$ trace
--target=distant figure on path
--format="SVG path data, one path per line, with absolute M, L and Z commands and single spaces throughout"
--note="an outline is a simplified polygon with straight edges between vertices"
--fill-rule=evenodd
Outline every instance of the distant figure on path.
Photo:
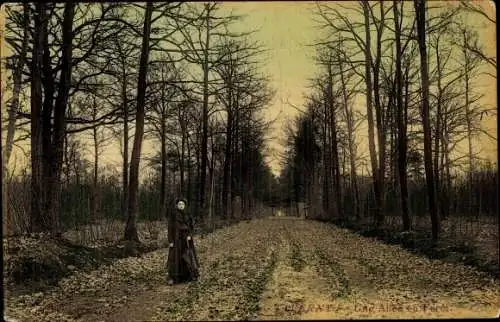
M 187 209 L 187 201 L 179 197 L 176 201 L 176 209 L 169 223 L 173 227 L 169 227 L 169 247 L 168 262 L 169 284 L 180 283 L 195 280 L 199 277 L 199 264 L 195 249 L 193 238 L 193 231 L 194 229 L 193 220 Z

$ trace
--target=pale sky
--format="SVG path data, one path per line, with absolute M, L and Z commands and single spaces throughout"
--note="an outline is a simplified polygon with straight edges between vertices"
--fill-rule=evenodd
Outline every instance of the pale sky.
M 270 61 L 265 71 L 273 77 L 273 85 L 277 90 L 276 98 L 269 108 L 269 115 L 279 116 L 275 129 L 276 136 L 283 136 L 283 126 L 286 119 L 298 115 L 298 111 L 286 104 L 287 100 L 294 105 L 303 108 L 304 102 L 303 95 L 308 93 L 308 79 L 315 75 L 316 69 L 312 61 L 313 49 L 304 45 L 313 42 L 318 39 L 319 35 L 312 18 L 311 9 L 316 8 L 316 3 L 311 1 L 284 2 L 227 2 L 223 4 L 238 13 L 247 14 L 244 25 L 248 28 L 255 26 L 260 29 L 256 36 L 270 51 Z M 466 20 L 478 26 L 485 26 L 480 33 L 481 40 L 485 45 L 486 53 L 490 56 L 496 56 L 496 27 L 492 24 L 485 23 L 485 20 L 477 21 L 477 16 Z M 480 78 L 478 82 L 484 89 L 485 97 L 482 102 L 492 107 L 496 106 L 496 79 L 486 76 Z M 482 157 L 487 157 L 493 161 L 497 161 L 497 147 L 495 141 L 485 138 L 479 142 L 483 149 Z M 484 126 L 489 129 L 490 134 L 496 137 L 497 120 L 491 117 L 484 120 Z M 495 17 L 494 3 L 490 1 L 479 1 L 490 17 Z M 270 143 L 271 147 L 278 151 L 283 152 L 278 140 Z M 359 98 L 357 108 L 365 112 L 364 98 Z M 361 144 L 359 154 L 367 153 L 367 144 Z M 367 133 L 359 133 L 358 137 L 362 139 L 367 137 Z M 278 169 L 277 160 L 273 160 L 274 169 Z M 490 67 L 489 72 L 496 75 L 496 70 Z M 332 6 L 335 1 L 331 1 Z
M 284 135 L 283 126 L 286 119 L 295 116 L 298 112 L 286 104 L 286 100 L 297 106 L 302 107 L 304 102 L 303 95 L 307 94 L 308 79 L 314 75 L 315 68 L 311 58 L 313 53 L 311 48 L 303 45 L 315 40 L 319 35 L 314 26 L 310 9 L 315 7 L 315 2 L 223 2 L 223 10 L 233 9 L 235 13 L 247 15 L 242 26 L 237 26 L 246 30 L 261 29 L 255 35 L 256 39 L 269 49 L 266 65 L 262 71 L 272 77 L 272 86 L 276 91 L 276 96 L 273 103 L 268 108 L 266 113 L 271 118 L 278 116 L 278 120 L 274 128 L 273 135 L 277 137 Z M 489 28 L 483 29 L 480 35 L 486 47 L 487 55 L 496 56 L 496 33 L 495 26 L 491 24 Z M 485 77 L 480 79 L 486 95 L 484 102 L 491 106 L 496 106 L 496 79 Z M 117 142 L 107 148 L 102 158 L 106 162 L 118 165 L 119 146 Z M 493 161 L 497 161 L 497 143 L 490 140 L 483 141 L 484 154 Z M 490 129 L 490 133 L 496 137 L 496 119 L 490 118 L 485 121 L 485 126 Z M 482 5 L 489 10 L 489 15 L 495 18 L 494 3 L 486 1 L 481 1 Z M 279 143 L 279 139 L 275 139 L 268 145 L 274 150 L 282 152 L 282 148 Z M 279 172 L 279 161 L 275 156 L 271 161 L 275 174 Z M 142 154 L 148 155 L 152 150 L 152 143 L 145 143 Z M 2 55 L 5 55 L 5 44 L 2 38 Z M 2 5 L 1 23 L 3 32 L 3 7 Z M 2 114 L 5 110 L 4 104 L 2 100 Z M 367 133 L 361 133 L 360 137 L 365 137 Z M 362 145 L 359 152 L 364 153 Z M 496 70 L 492 69 L 492 73 L 496 74 Z M 361 111 L 365 106 L 360 106 Z

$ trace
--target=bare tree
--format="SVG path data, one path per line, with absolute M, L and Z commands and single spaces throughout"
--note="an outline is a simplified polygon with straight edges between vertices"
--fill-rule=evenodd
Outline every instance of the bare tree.
M 19 107 L 19 100 L 22 84 L 22 74 L 26 61 L 27 56 L 29 39 L 30 11 L 29 4 L 25 3 L 23 5 L 23 14 L 19 18 L 23 20 L 22 24 L 23 26 L 22 42 L 17 63 L 13 72 L 12 81 L 13 79 L 13 90 L 11 99 L 8 110 L 8 121 L 5 148 L 2 154 L 2 177 L 6 179 L 2 183 L 2 205 L 4 213 L 6 233 L 7 236 L 11 229 L 11 224 L 8 204 L 7 177 L 8 166 L 14 142 L 14 136 L 16 127 L 17 115 Z M 7 9 L 7 13 L 10 15 L 15 15 L 14 11 Z
M 375 218 L 380 218 L 381 214 L 381 204 L 379 203 L 381 196 L 379 181 L 379 174 L 377 162 L 377 156 L 375 148 L 374 131 L 373 108 L 373 101 L 372 92 L 373 88 L 372 83 L 371 68 L 372 64 L 371 47 L 370 20 L 369 5 L 367 1 L 362 2 L 365 24 L 365 41 L 364 45 L 365 53 L 365 70 L 366 92 L 367 107 L 368 129 L 368 133 L 370 157 L 372 169 L 372 175 L 376 201 L 375 212 Z M 380 219 L 376 220 L 380 223 Z
M 124 235 L 124 239 L 128 241 L 134 241 L 139 242 L 136 225 L 138 206 L 139 167 L 141 150 L 144 131 L 145 108 L 146 94 L 146 80 L 148 67 L 149 51 L 149 44 L 151 28 L 151 18 L 153 10 L 153 2 L 147 2 L 145 13 L 142 42 L 137 89 L 136 120 L 136 124 L 133 147 L 131 155 L 129 185 L 127 216 L 127 220 Z
M 152 69 L 150 77 L 154 84 L 149 87 L 150 97 L 151 112 L 146 118 L 154 130 L 155 136 L 159 138 L 161 149 L 160 153 L 161 165 L 161 190 L 162 206 L 161 211 L 164 215 L 166 212 L 167 191 L 166 190 L 167 177 L 167 141 L 169 141 L 178 148 L 178 161 L 180 173 L 180 191 L 184 192 L 184 161 L 185 155 L 186 133 L 185 124 L 187 120 L 184 114 L 188 114 L 184 110 L 188 108 L 186 97 L 187 90 L 176 84 L 181 81 L 181 71 L 178 66 L 166 61 L 152 64 Z M 177 137 L 179 125 L 181 129 L 181 147 L 179 150 L 176 138 L 169 138 L 170 135 Z
M 137 47 L 134 42 L 130 43 L 123 42 L 118 38 L 114 38 L 114 44 L 115 52 L 118 62 L 115 66 L 116 68 L 115 77 L 121 86 L 117 90 L 119 93 L 118 106 L 121 110 L 123 117 L 123 124 L 122 133 L 119 133 L 120 137 L 119 139 L 122 144 L 122 189 L 123 193 L 122 202 L 122 213 L 125 214 L 128 206 L 128 191 L 129 151 L 129 140 L 130 136 L 129 132 L 130 128 L 131 106 L 133 102 L 129 98 L 130 88 L 134 86 L 130 83 L 130 79 L 137 75 L 134 69 L 134 65 L 131 61 L 136 55 Z
M 215 89 L 217 101 L 221 104 L 226 114 L 223 170 L 222 195 L 222 204 L 224 217 L 228 219 L 232 216 L 231 212 L 230 201 L 232 201 L 231 179 L 233 175 L 234 141 L 238 139 L 235 135 L 235 128 L 238 126 L 236 117 L 239 107 L 239 103 L 248 91 L 248 85 L 255 73 L 256 67 L 256 57 L 261 51 L 260 46 L 245 40 L 228 38 L 224 39 L 217 54 L 217 60 L 219 63 L 214 69 L 224 84 L 219 90 Z
M 207 3 L 202 6 L 193 5 L 189 7 L 192 18 L 190 25 L 191 28 L 179 28 L 183 36 L 185 45 L 179 46 L 186 60 L 191 63 L 199 65 L 203 74 L 202 89 L 201 146 L 200 155 L 199 184 L 195 208 L 204 211 L 206 187 L 206 180 L 208 161 L 209 116 L 209 101 L 211 94 L 209 90 L 209 85 L 214 82 L 210 78 L 210 71 L 219 63 L 212 58 L 214 51 L 217 47 L 218 39 L 226 36 L 238 37 L 243 34 L 229 33 L 227 29 L 231 23 L 240 19 L 240 16 L 232 15 L 221 17 L 216 14 L 219 9 L 219 4 L 215 3 Z
M 104 131 L 106 129 L 95 126 L 92 130 L 92 138 L 94 150 L 93 152 L 94 156 L 93 188 L 92 212 L 92 220 L 97 223 L 100 218 L 100 199 L 99 174 L 99 157 L 102 153 L 102 150 L 108 142 L 109 138 Z M 100 105 L 98 105 L 96 97 L 94 96 L 90 105 L 91 109 L 92 120 L 96 121 L 98 116 L 98 110 Z
M 65 130 L 65 113 L 68 100 L 71 77 L 72 43 L 73 32 L 72 27 L 74 12 L 74 4 L 70 2 L 65 5 L 62 24 L 62 48 L 60 68 L 60 76 L 57 94 L 54 104 L 52 102 L 54 89 L 50 62 L 49 49 L 47 41 L 48 33 L 48 23 L 47 6 L 37 4 L 35 25 L 39 26 L 34 33 L 35 44 L 33 49 L 32 68 L 32 92 L 31 105 L 32 111 L 31 115 L 32 121 L 32 183 L 33 187 L 32 198 L 32 223 L 31 230 L 36 231 L 47 231 L 58 232 L 60 228 L 58 223 L 59 189 L 59 184 L 62 161 Z M 42 92 L 42 72 L 45 78 L 43 95 Z M 53 123 L 51 119 L 52 110 L 54 114 Z M 42 94 L 45 101 L 42 102 Z
M 342 91 L 342 97 L 345 116 L 347 128 L 349 157 L 350 165 L 350 180 L 351 188 L 354 193 L 354 215 L 356 219 L 360 219 L 360 199 L 356 169 L 356 155 L 355 136 L 356 124 L 352 107 L 350 103 L 350 99 L 347 86 L 348 78 L 344 70 L 345 60 L 345 52 L 341 51 L 342 43 L 342 39 L 339 39 L 338 46 L 336 53 L 336 57 L 340 74 L 341 87 Z M 343 57 L 340 57 L 342 53 Z
M 403 230 L 409 230 L 411 226 L 411 223 L 408 210 L 408 198 L 407 175 L 406 169 L 407 141 L 407 127 L 403 102 L 403 87 L 402 64 L 401 28 L 401 24 L 399 16 L 398 4 L 396 0 L 393 0 L 393 8 L 395 32 L 396 60 L 395 74 L 396 86 L 396 98 L 397 112 L 398 134 L 398 174 L 402 212 L 403 226 Z
M 420 56 L 420 67 L 422 90 L 422 104 L 421 113 L 423 125 L 424 137 L 424 160 L 427 188 L 427 192 L 429 200 L 429 208 L 432 226 L 432 238 L 434 242 L 437 242 L 440 230 L 440 219 L 437 211 L 436 194 L 432 157 L 432 150 L 431 131 L 429 117 L 429 82 L 426 45 L 426 11 L 425 2 L 421 0 L 415 0 L 414 2 L 417 25 L 417 31 Z

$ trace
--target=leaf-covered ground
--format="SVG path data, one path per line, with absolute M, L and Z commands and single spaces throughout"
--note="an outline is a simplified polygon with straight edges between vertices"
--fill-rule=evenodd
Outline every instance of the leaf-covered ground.
M 396 317 L 466 317 L 497 316 L 500 306 L 500 282 L 488 275 L 466 266 L 430 259 L 410 253 L 398 246 L 385 244 L 373 238 L 365 238 L 346 230 L 322 223 L 286 217 L 277 217 L 243 222 L 217 231 L 195 240 L 201 265 L 201 275 L 198 281 L 172 286 L 167 285 L 166 248 L 138 257 L 121 259 L 90 272 L 78 272 L 60 281 L 57 286 L 46 292 L 6 298 L 6 315 L 21 321 L 133 321 L 280 319 Z

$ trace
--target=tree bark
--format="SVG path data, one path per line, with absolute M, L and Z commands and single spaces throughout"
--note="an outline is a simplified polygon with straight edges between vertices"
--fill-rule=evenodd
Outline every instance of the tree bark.
M 183 116 L 181 119 L 181 143 L 180 164 L 180 190 L 183 197 L 187 196 L 186 195 L 185 186 L 185 161 L 186 139 L 186 129 L 185 120 Z
M 201 165 L 199 193 L 199 209 L 197 210 L 204 212 L 204 205 L 206 182 L 206 173 L 208 157 L 208 104 L 209 95 L 208 90 L 209 63 L 208 60 L 210 40 L 210 4 L 205 4 L 206 16 L 206 35 L 204 52 L 203 73 L 204 77 L 203 84 L 203 100 L 202 123 Z
M 464 69 L 465 95 L 465 106 L 467 131 L 468 153 L 468 164 L 469 166 L 468 171 L 469 207 L 469 211 L 472 211 L 472 176 L 474 169 L 473 157 L 472 136 L 472 121 L 470 107 L 470 74 L 469 76 L 470 69 L 469 62 L 470 64 L 470 59 L 467 48 L 468 46 L 467 32 L 463 29 L 462 34 L 464 43 L 463 44 Z
M 138 203 L 139 173 L 139 166 L 144 130 L 145 106 L 146 83 L 149 55 L 149 44 L 151 29 L 151 19 L 153 8 L 153 3 L 148 1 L 145 11 L 145 15 L 141 53 L 137 89 L 137 101 L 136 124 L 135 134 L 130 166 L 129 185 L 129 189 L 128 216 L 124 235 L 124 239 L 128 241 L 134 241 L 139 242 L 136 223 L 137 219 Z
M 30 101 L 31 113 L 31 205 L 30 232 L 41 232 L 50 226 L 46 223 L 42 209 L 43 204 L 41 187 L 42 183 L 42 100 L 42 70 L 43 44 L 44 34 L 47 28 L 43 26 L 47 23 L 45 3 L 36 3 L 36 11 L 34 15 L 34 24 L 40 28 L 35 28 L 33 39 L 33 47 L 31 67 L 31 99 Z
M 370 48 L 371 44 L 369 11 L 369 5 L 368 1 L 362 1 L 364 15 L 365 35 L 365 78 L 367 94 L 366 92 L 367 107 L 368 129 L 368 136 L 370 156 L 374 191 L 376 196 L 375 201 L 374 217 L 379 219 L 381 211 L 378 197 L 380 194 L 378 180 L 378 173 L 377 156 L 375 148 L 375 144 L 374 121 L 373 117 L 372 86 L 371 70 L 372 60 Z
M 209 192 L 208 213 L 208 224 L 210 228 L 213 228 L 213 203 L 214 197 L 213 199 L 214 193 L 215 168 L 215 157 L 214 150 L 213 133 L 211 133 L 211 161 L 209 167 Z
M 19 56 L 16 66 L 13 72 L 13 83 L 14 83 L 11 101 L 8 111 L 8 121 L 5 148 L 3 151 L 2 160 L 2 176 L 3 180 L 2 185 L 2 204 L 5 221 L 4 231 L 6 236 L 10 235 L 12 230 L 11 221 L 8 204 L 8 182 L 7 178 L 8 170 L 8 166 L 12 150 L 16 125 L 17 115 L 19 108 L 19 98 L 21 90 L 23 70 L 26 63 L 26 59 L 29 41 L 29 28 L 30 22 L 29 3 L 23 3 L 23 39 Z
M 229 219 L 231 216 L 230 212 L 232 207 L 230 205 L 230 189 L 231 187 L 230 182 L 231 178 L 232 150 L 232 127 L 232 112 L 229 108 L 228 112 L 226 130 L 225 155 L 224 159 L 223 174 L 222 200 L 223 204 L 223 213 L 225 219 Z
M 166 214 L 167 205 L 166 202 L 167 198 L 166 194 L 167 180 L 167 162 L 166 139 L 166 119 L 165 112 L 166 111 L 162 110 L 161 121 L 161 126 L 160 141 L 161 147 L 161 178 L 160 185 L 161 207 L 161 214 L 164 215 Z M 182 183 L 182 176 L 181 181 Z
M 411 222 L 408 210 L 408 198 L 407 175 L 406 171 L 407 163 L 406 159 L 407 153 L 407 125 L 405 122 L 403 106 L 402 79 L 402 67 L 401 58 L 402 54 L 401 49 L 401 24 L 399 16 L 398 1 L 394 0 L 393 4 L 396 44 L 396 95 L 397 113 L 398 135 L 398 175 L 400 191 L 401 205 L 403 225 L 403 230 L 410 230 L 411 226 Z
M 374 66 L 373 67 L 373 85 L 374 95 L 375 111 L 377 127 L 377 132 L 379 155 L 379 161 L 377 178 L 378 186 L 378 190 L 375 191 L 375 196 L 377 200 L 378 210 L 375 217 L 377 226 L 382 226 L 384 219 L 384 213 L 385 207 L 384 192 L 385 170 L 386 131 L 380 95 L 380 82 L 379 77 L 382 54 L 381 50 L 382 40 L 382 32 L 384 25 L 384 14 L 383 1 L 380 1 L 381 22 L 377 30 L 377 44 L 376 42 L 377 53 Z
M 441 168 L 439 164 L 441 148 L 444 143 L 442 139 L 443 137 L 442 133 L 444 129 L 445 125 L 443 121 L 443 107 L 442 100 L 443 92 L 442 83 L 443 73 L 440 55 L 439 44 L 440 36 L 438 33 L 436 41 L 436 46 L 435 50 L 436 54 L 437 82 L 437 93 L 436 116 L 436 121 L 434 143 L 434 149 L 435 153 L 434 162 L 434 166 L 436 186 L 437 201 L 439 201 L 441 218 L 445 218 L 444 191 Z M 444 159 L 443 155 L 442 159 Z
M 360 218 L 359 191 L 357 182 L 356 165 L 356 157 L 354 137 L 354 126 L 353 115 L 352 111 L 349 107 L 348 101 L 346 81 L 344 75 L 343 65 L 339 53 L 337 57 L 339 62 L 341 86 L 342 86 L 342 94 L 345 116 L 346 114 L 346 119 L 348 135 L 348 145 L 350 166 L 351 186 L 352 190 L 354 193 L 354 215 L 357 220 L 361 219 Z M 341 44 L 339 41 L 339 47 Z
M 336 116 L 335 118 L 336 111 L 336 107 L 334 103 L 333 92 L 333 78 L 332 67 L 330 63 L 328 66 L 328 98 L 330 110 L 330 133 L 332 142 L 331 151 L 332 149 L 333 180 L 335 197 L 334 200 L 335 200 L 334 205 L 336 214 L 336 218 L 343 219 L 342 204 L 341 175 L 340 177 L 340 165 L 338 149 L 337 127 Z
M 429 200 L 429 207 L 432 229 L 432 239 L 434 243 L 438 241 L 440 229 L 440 224 L 439 215 L 437 210 L 434 175 L 432 159 L 432 141 L 429 117 L 429 84 L 428 67 L 426 45 L 426 15 L 425 0 L 414 0 L 417 24 L 418 41 L 421 61 L 420 62 L 420 67 L 422 91 L 422 118 L 424 134 L 424 163 L 426 176 L 427 192 Z
M 128 217 L 128 191 L 129 187 L 128 172 L 128 166 L 129 136 L 129 132 L 128 119 L 129 115 L 127 99 L 127 83 L 126 68 L 123 62 L 122 69 L 122 94 L 123 108 L 124 118 L 123 131 L 124 129 L 123 138 L 123 149 L 122 182 L 123 180 L 122 187 L 123 194 L 122 207 L 122 212 L 127 219 Z
M 60 212 L 61 174 L 64 150 L 64 144 L 66 133 L 66 111 L 68 104 L 71 84 L 72 66 L 73 36 L 73 22 L 75 5 L 73 1 L 68 1 L 65 6 L 62 30 L 62 41 L 63 43 L 61 57 L 61 69 L 58 87 L 58 94 L 55 101 L 54 112 L 53 141 L 53 155 L 54 159 L 51 162 L 52 166 L 50 174 L 50 180 L 49 197 L 47 201 L 46 212 L 52 216 L 53 231 L 60 234 L 61 230 L 59 219 Z
M 16 121 L 19 108 L 19 98 L 21 90 L 23 70 L 26 62 L 29 40 L 29 25 L 30 21 L 29 8 L 29 3 L 23 3 L 23 14 L 24 18 L 23 29 L 23 39 L 18 61 L 13 72 L 13 89 L 12 96 L 8 111 L 8 123 L 5 147 L 3 158 L 3 165 L 7 169 L 10 158 L 13 145 Z
M 332 156 L 329 152 L 330 149 L 327 143 L 328 133 L 328 126 L 330 119 L 329 110 L 330 104 L 329 100 L 330 96 L 325 94 L 324 99 L 325 101 L 323 105 L 324 109 L 323 114 L 323 133 L 322 137 L 323 149 L 323 167 L 324 171 L 323 188 L 323 206 L 327 214 L 329 215 L 332 207 L 330 205 L 330 177 L 332 177 L 332 165 L 329 156 Z M 336 207 L 333 207 L 334 215 L 334 219 L 338 216 Z M 334 112 L 330 110 L 330 114 Z
M 98 139 L 97 126 L 92 129 L 93 136 L 94 150 L 94 162 L 93 185 L 93 192 L 92 215 L 92 219 L 94 223 L 97 223 L 98 205 L 99 200 L 98 187 L 98 179 L 99 157 L 99 141 Z M 93 120 L 97 120 L 97 107 L 95 97 L 93 99 L 92 114 Z

